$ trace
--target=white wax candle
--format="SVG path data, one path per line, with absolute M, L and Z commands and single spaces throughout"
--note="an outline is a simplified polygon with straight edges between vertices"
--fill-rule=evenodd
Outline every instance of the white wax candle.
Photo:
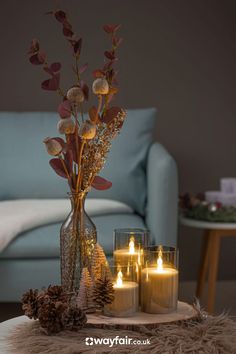
M 178 271 L 173 268 L 164 268 L 160 270 L 154 268 L 146 268 L 142 270 L 141 283 L 141 303 L 142 311 L 149 313 L 168 313 L 176 310 L 177 306 L 178 296 Z
M 114 301 L 110 304 L 106 305 L 104 309 L 104 313 L 111 316 L 122 317 L 126 317 L 131 315 L 137 311 L 138 311 L 138 303 L 139 305 L 138 296 L 138 291 L 139 285 L 135 282 L 127 281 L 123 281 L 121 285 L 117 285 L 117 283 L 114 283 L 113 285 L 115 293 L 114 294 Z
M 236 193 L 236 178 L 221 178 L 220 182 L 221 190 L 224 193 Z
M 222 204 L 225 206 L 236 206 L 236 193 L 229 194 L 227 193 L 222 193 Z

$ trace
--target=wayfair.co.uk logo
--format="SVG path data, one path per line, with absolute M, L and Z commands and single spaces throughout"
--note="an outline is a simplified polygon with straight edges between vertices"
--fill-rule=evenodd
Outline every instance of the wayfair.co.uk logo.
M 128 336 L 123 337 L 117 336 L 114 338 L 104 338 L 86 337 L 85 340 L 85 344 L 89 346 L 98 345 L 107 345 L 110 347 L 111 347 L 118 344 L 121 345 L 146 345 L 150 344 L 150 340 L 149 339 L 145 339 L 141 340 L 129 338 Z

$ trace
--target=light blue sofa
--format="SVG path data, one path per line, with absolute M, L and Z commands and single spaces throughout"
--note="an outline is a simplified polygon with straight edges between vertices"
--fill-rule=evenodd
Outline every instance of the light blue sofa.
M 98 230 L 98 240 L 104 248 L 108 256 L 112 255 L 113 241 L 112 229 L 125 227 L 146 228 L 150 229 L 152 242 L 157 244 L 176 245 L 177 221 L 177 171 L 175 162 L 165 149 L 158 142 L 153 142 L 152 135 L 156 121 L 156 109 L 149 109 L 129 110 L 122 132 L 114 141 L 106 165 L 100 174 L 113 182 L 113 188 L 104 192 L 92 190 L 89 197 L 114 199 L 130 205 L 134 210 L 135 214 L 124 214 L 96 216 L 93 220 Z M 48 163 L 49 158 L 42 143 L 43 139 L 48 136 L 57 136 L 56 125 L 58 118 L 56 113 L 44 112 L 0 112 L 0 200 L 34 198 L 64 198 L 68 189 L 65 181 L 56 175 L 51 169 Z M 7 301 L 18 301 L 25 290 L 31 287 L 36 288 L 60 282 L 59 245 L 59 231 L 61 223 L 57 223 L 36 228 L 20 234 L 0 255 L 0 302 Z

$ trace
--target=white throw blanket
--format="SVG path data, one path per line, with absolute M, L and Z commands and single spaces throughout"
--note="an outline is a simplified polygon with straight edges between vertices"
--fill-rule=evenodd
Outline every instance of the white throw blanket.
M 68 199 L 23 199 L 19 200 L 0 201 L 0 252 L 4 250 L 17 235 L 28 230 L 44 225 L 58 222 L 62 222 L 66 218 L 70 211 L 70 203 Z M 104 199 L 99 199 L 87 198 L 85 204 L 86 212 L 91 216 L 95 216 L 108 214 L 127 213 L 132 214 L 133 212 L 132 208 L 125 204 L 114 200 Z

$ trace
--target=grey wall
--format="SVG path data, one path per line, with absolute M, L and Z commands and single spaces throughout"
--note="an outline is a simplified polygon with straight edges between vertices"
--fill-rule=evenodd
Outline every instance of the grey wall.
M 34 36 L 39 38 L 49 55 L 50 60 L 62 60 L 66 74 L 63 78 L 66 87 L 71 81 L 69 48 L 61 36 L 59 25 L 50 18 L 42 14 L 58 5 L 70 11 L 72 20 L 84 38 L 84 61 L 89 61 L 91 70 L 101 63 L 103 50 L 107 44 L 106 38 L 100 29 L 103 24 L 108 22 L 123 23 L 122 36 L 126 39 L 120 50 L 119 79 L 121 90 L 117 102 L 128 108 L 154 106 L 158 107 L 159 112 L 156 131 L 156 136 L 170 151 L 178 163 L 180 178 L 180 192 L 189 191 L 195 192 L 217 188 L 220 176 L 236 176 L 236 143 L 235 134 L 236 128 L 235 83 L 236 75 L 235 18 L 236 2 L 228 0 L 136 0 L 116 1 L 112 0 L 86 1 L 72 0 L 62 1 L 2 0 L 1 5 L 0 21 L 1 25 L 0 86 L 0 110 L 55 110 L 58 100 L 54 94 L 41 91 L 38 87 L 44 76 L 39 69 L 28 64 L 26 54 L 30 40 Z M 180 227 L 179 238 L 182 274 L 184 279 L 195 279 L 197 272 L 197 264 L 199 257 L 201 233 Z M 224 240 L 221 255 L 220 278 L 236 279 L 236 267 L 232 266 L 235 256 L 236 238 Z

